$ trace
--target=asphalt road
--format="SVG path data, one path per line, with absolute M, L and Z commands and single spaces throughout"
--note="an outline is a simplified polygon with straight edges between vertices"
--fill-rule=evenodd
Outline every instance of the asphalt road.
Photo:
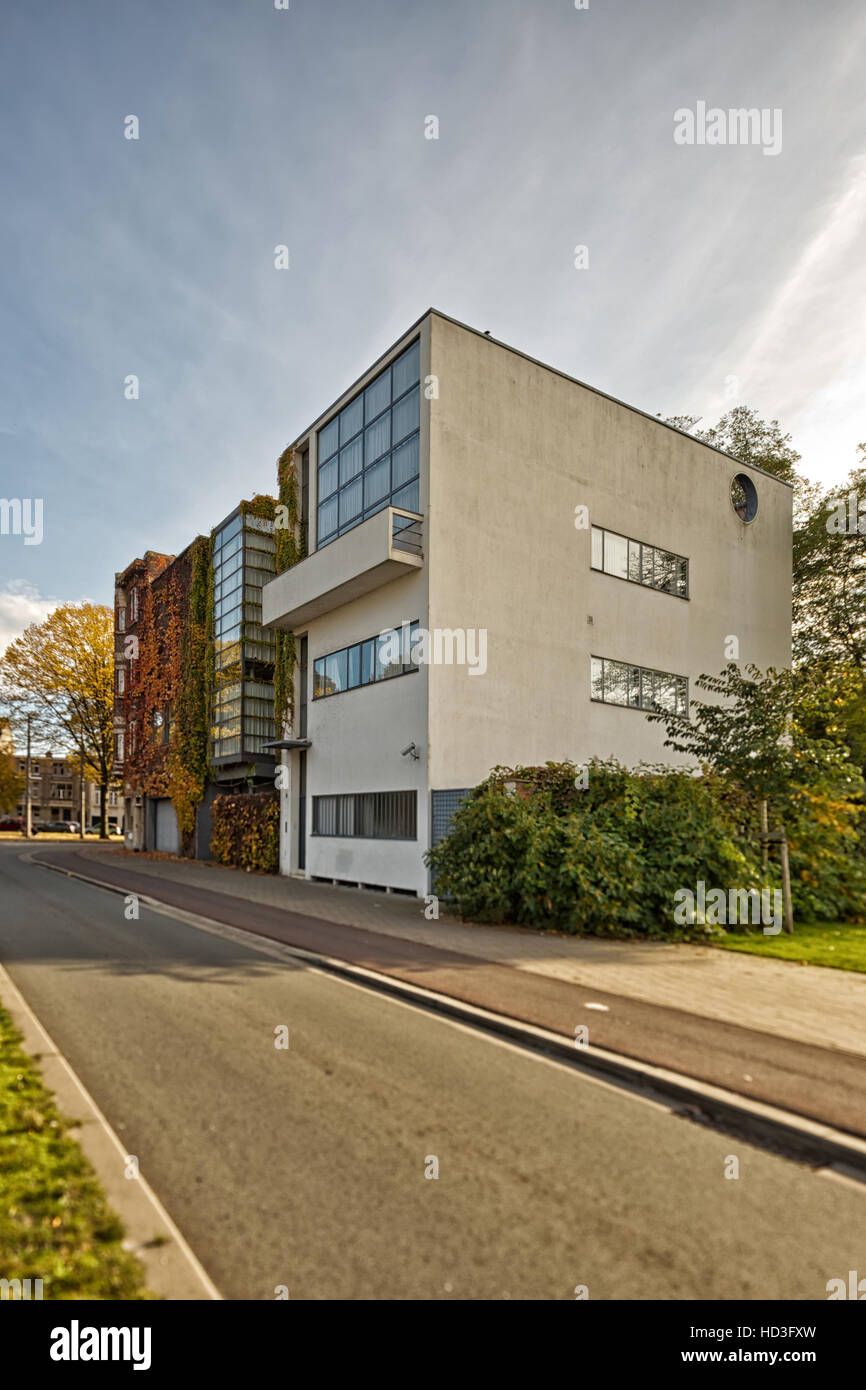
M 575 1285 L 588 1285 L 590 1299 L 771 1298 L 824 1299 L 826 1280 L 866 1267 L 866 1188 L 820 1174 L 674 1116 L 640 1099 L 448 1021 L 308 969 L 270 959 L 258 950 L 142 908 L 140 921 L 125 921 L 121 897 L 24 862 L 18 844 L 0 847 L 0 959 L 148 1178 L 225 1297 L 273 1300 L 277 1285 L 287 1285 L 291 1298 L 573 1298 Z M 739 1157 L 740 1179 L 724 1178 L 727 1155 Z M 275 1028 L 289 1028 L 289 1050 L 274 1048 Z M 424 1178 L 429 1155 L 438 1158 L 439 1179 Z
M 697 1013 L 629 997 L 449 950 L 441 946 L 304 914 L 147 870 L 160 864 L 128 855 L 95 858 L 75 844 L 37 846 L 34 857 L 182 910 L 283 943 L 353 964 L 559 1034 L 573 1043 L 575 1023 L 587 1021 L 587 1003 L 606 1004 L 609 1011 L 592 1014 L 592 1045 L 703 1081 L 857 1136 L 866 1136 L 866 1056 L 772 1034 Z M 245 875 L 237 874 L 235 886 L 242 894 Z

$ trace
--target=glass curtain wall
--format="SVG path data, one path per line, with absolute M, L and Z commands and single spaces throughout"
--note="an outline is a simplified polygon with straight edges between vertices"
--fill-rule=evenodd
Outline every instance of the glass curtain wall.
M 274 526 L 272 519 L 238 513 L 216 531 L 214 538 L 214 637 L 215 661 L 211 753 L 213 762 L 223 765 L 255 757 L 274 736 L 273 709 L 273 681 L 276 646 L 275 635 L 262 627 L 262 586 L 276 574 Z

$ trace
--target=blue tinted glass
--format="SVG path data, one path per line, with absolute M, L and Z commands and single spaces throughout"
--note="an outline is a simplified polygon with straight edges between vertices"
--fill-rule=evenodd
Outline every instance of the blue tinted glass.
M 362 479 L 358 478 L 340 493 L 340 526 L 342 527 L 359 517 L 363 507 L 363 484 Z
M 348 651 L 348 688 L 356 688 L 360 683 L 361 647 L 358 645 L 351 647 Z
M 364 684 L 370 683 L 374 678 L 374 659 L 375 641 L 371 639 L 364 642 L 361 646 L 361 683 Z
M 326 693 L 330 694 L 344 691 L 347 687 L 347 649 L 343 650 L 325 657 L 325 664 Z
M 339 458 L 340 480 L 340 485 L 343 486 L 362 471 L 363 463 L 363 440 L 360 436 L 340 452 Z
M 391 372 L 389 368 L 377 378 L 365 391 L 365 419 L 368 423 L 381 413 L 391 402 Z
M 405 438 L 414 431 L 418 430 L 420 418 L 419 413 L 419 403 L 420 391 L 417 387 L 395 405 L 392 413 L 393 431 L 393 439 L 395 443 Z
M 391 499 L 391 504 L 396 507 L 419 514 L 419 485 L 417 480 L 394 494 Z
M 320 430 L 318 438 L 318 455 L 319 463 L 323 462 L 336 452 L 339 442 L 339 418 L 334 418 L 324 429 Z
M 420 345 L 417 340 L 403 355 L 392 364 L 393 384 L 393 396 L 395 400 L 413 385 L 418 383 L 420 374 Z
M 338 499 L 335 497 L 320 505 L 318 509 L 318 535 L 320 540 L 329 536 L 336 531 L 338 523 Z
M 242 562 L 242 554 L 239 552 L 225 563 L 220 565 L 219 574 L 221 580 L 223 581 L 240 569 Z
M 390 427 L 391 421 L 390 414 L 386 414 L 367 428 L 365 438 L 365 464 L 369 465 L 387 451 L 390 446 Z
M 364 404 L 363 397 L 359 397 L 340 413 L 340 444 L 343 445 L 362 429 L 364 422 Z
M 314 665 L 314 698 L 318 698 L 327 693 L 325 673 L 325 658 L 320 658 L 315 660 Z
M 319 499 L 323 500 L 334 492 L 338 486 L 339 474 L 338 460 L 335 458 L 319 469 L 318 486 Z
M 393 452 L 393 475 L 392 488 L 397 489 L 403 486 L 418 476 L 419 468 L 419 440 L 417 436 Z
M 368 470 L 364 476 L 364 504 L 366 509 L 388 497 L 390 490 L 390 458 L 385 458 Z

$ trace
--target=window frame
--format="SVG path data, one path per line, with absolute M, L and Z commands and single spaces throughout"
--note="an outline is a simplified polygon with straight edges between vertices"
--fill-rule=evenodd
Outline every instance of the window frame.
M 344 648 L 321 653 L 313 658 L 310 664 L 312 673 L 312 690 L 311 703 L 325 700 L 376 684 L 380 685 L 418 671 L 421 663 L 413 661 L 411 656 L 415 643 L 413 639 L 420 630 L 420 619 L 414 619 L 408 623 L 408 641 L 406 649 L 401 655 L 409 657 L 400 663 L 401 669 L 390 669 L 387 674 L 379 674 L 379 644 L 393 633 L 402 634 L 402 624 L 349 644 Z M 344 688 L 317 694 L 317 678 L 327 679 L 327 662 L 345 656 L 346 684 Z M 356 684 L 351 684 L 350 675 L 352 662 L 350 654 L 358 648 L 357 662 L 359 678 Z M 370 669 L 369 679 L 363 680 L 365 665 Z
M 389 505 L 398 505 L 417 513 L 420 496 L 411 508 L 406 499 L 395 501 L 396 495 L 414 487 L 420 490 L 421 463 L 420 450 L 421 406 L 421 335 L 410 342 L 316 430 L 317 448 L 315 525 L 317 550 L 338 539 Z M 417 440 L 417 465 L 413 476 L 394 484 L 393 454 Z M 417 392 L 417 424 L 395 441 L 394 417 L 400 407 L 410 406 L 413 392 Z M 368 494 L 368 479 L 378 467 L 382 474 L 387 464 L 387 485 L 373 501 Z M 345 492 L 360 482 L 360 508 L 346 516 L 341 500 Z M 360 466 L 357 472 L 344 478 L 343 456 L 356 448 L 360 448 Z M 410 381 L 401 383 L 398 368 L 412 355 L 416 359 L 411 371 L 404 369 Z M 336 480 L 326 493 L 321 486 L 322 477 L 328 480 L 333 465 Z M 380 443 L 369 454 L 369 441 L 381 437 Z M 348 418 L 353 432 L 344 434 L 344 421 Z M 327 531 L 322 528 L 323 518 L 329 524 Z M 381 443 L 387 431 L 388 444 Z M 406 453 L 400 460 L 405 464 Z
M 590 548 L 590 566 L 592 570 L 654 592 L 685 601 L 690 601 L 690 558 L 660 546 L 645 542 L 624 533 L 593 523 L 591 527 Z M 621 574 L 605 567 L 608 536 L 617 541 L 625 542 L 626 550 L 625 574 Z M 675 589 L 663 587 L 643 577 L 649 572 L 655 577 L 656 570 L 660 568 L 656 561 L 660 555 L 673 564 Z M 638 547 L 637 566 L 640 579 L 632 578 L 632 547 Z M 595 564 L 595 537 L 598 532 L 601 537 L 601 564 Z M 684 565 L 684 592 L 679 592 L 680 574 Z
M 384 840 L 412 843 L 418 841 L 418 790 L 410 788 L 380 792 L 330 793 L 311 796 L 310 836 L 314 838 Z M 405 819 L 408 833 L 363 833 L 369 830 L 370 821 L 377 816 L 393 830 Z M 322 823 L 331 820 L 334 828 L 322 829 Z M 351 822 L 351 829 L 346 829 L 346 822 Z
M 639 663 L 604 657 L 593 653 L 590 658 L 590 702 L 608 705 L 615 708 L 633 709 L 644 714 L 659 713 L 672 713 L 680 717 L 690 718 L 690 678 L 679 673 L 644 667 Z M 644 704 L 644 687 L 645 677 L 653 677 L 653 687 L 658 676 L 666 683 L 674 687 L 674 710 L 670 711 L 658 706 Z M 626 702 L 606 698 L 606 664 L 624 669 Z M 602 693 L 600 697 L 593 693 L 595 675 L 593 665 L 596 661 L 601 663 L 601 687 Z M 638 673 L 639 703 L 631 703 L 634 672 Z M 684 709 L 680 708 L 683 682 L 684 686 Z

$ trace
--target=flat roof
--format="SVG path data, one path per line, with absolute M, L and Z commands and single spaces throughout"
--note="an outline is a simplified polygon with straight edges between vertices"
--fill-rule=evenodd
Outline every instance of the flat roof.
M 396 348 L 432 315 L 505 350 L 601 397 L 726 458 L 757 473 L 793 490 L 792 484 L 763 468 L 740 459 L 657 416 L 607 393 L 511 345 L 469 325 L 431 306 L 345 389 L 296 438 L 288 447 L 296 448 L 326 419 L 344 397 L 351 395 L 367 375 L 372 372 L 392 354 Z

